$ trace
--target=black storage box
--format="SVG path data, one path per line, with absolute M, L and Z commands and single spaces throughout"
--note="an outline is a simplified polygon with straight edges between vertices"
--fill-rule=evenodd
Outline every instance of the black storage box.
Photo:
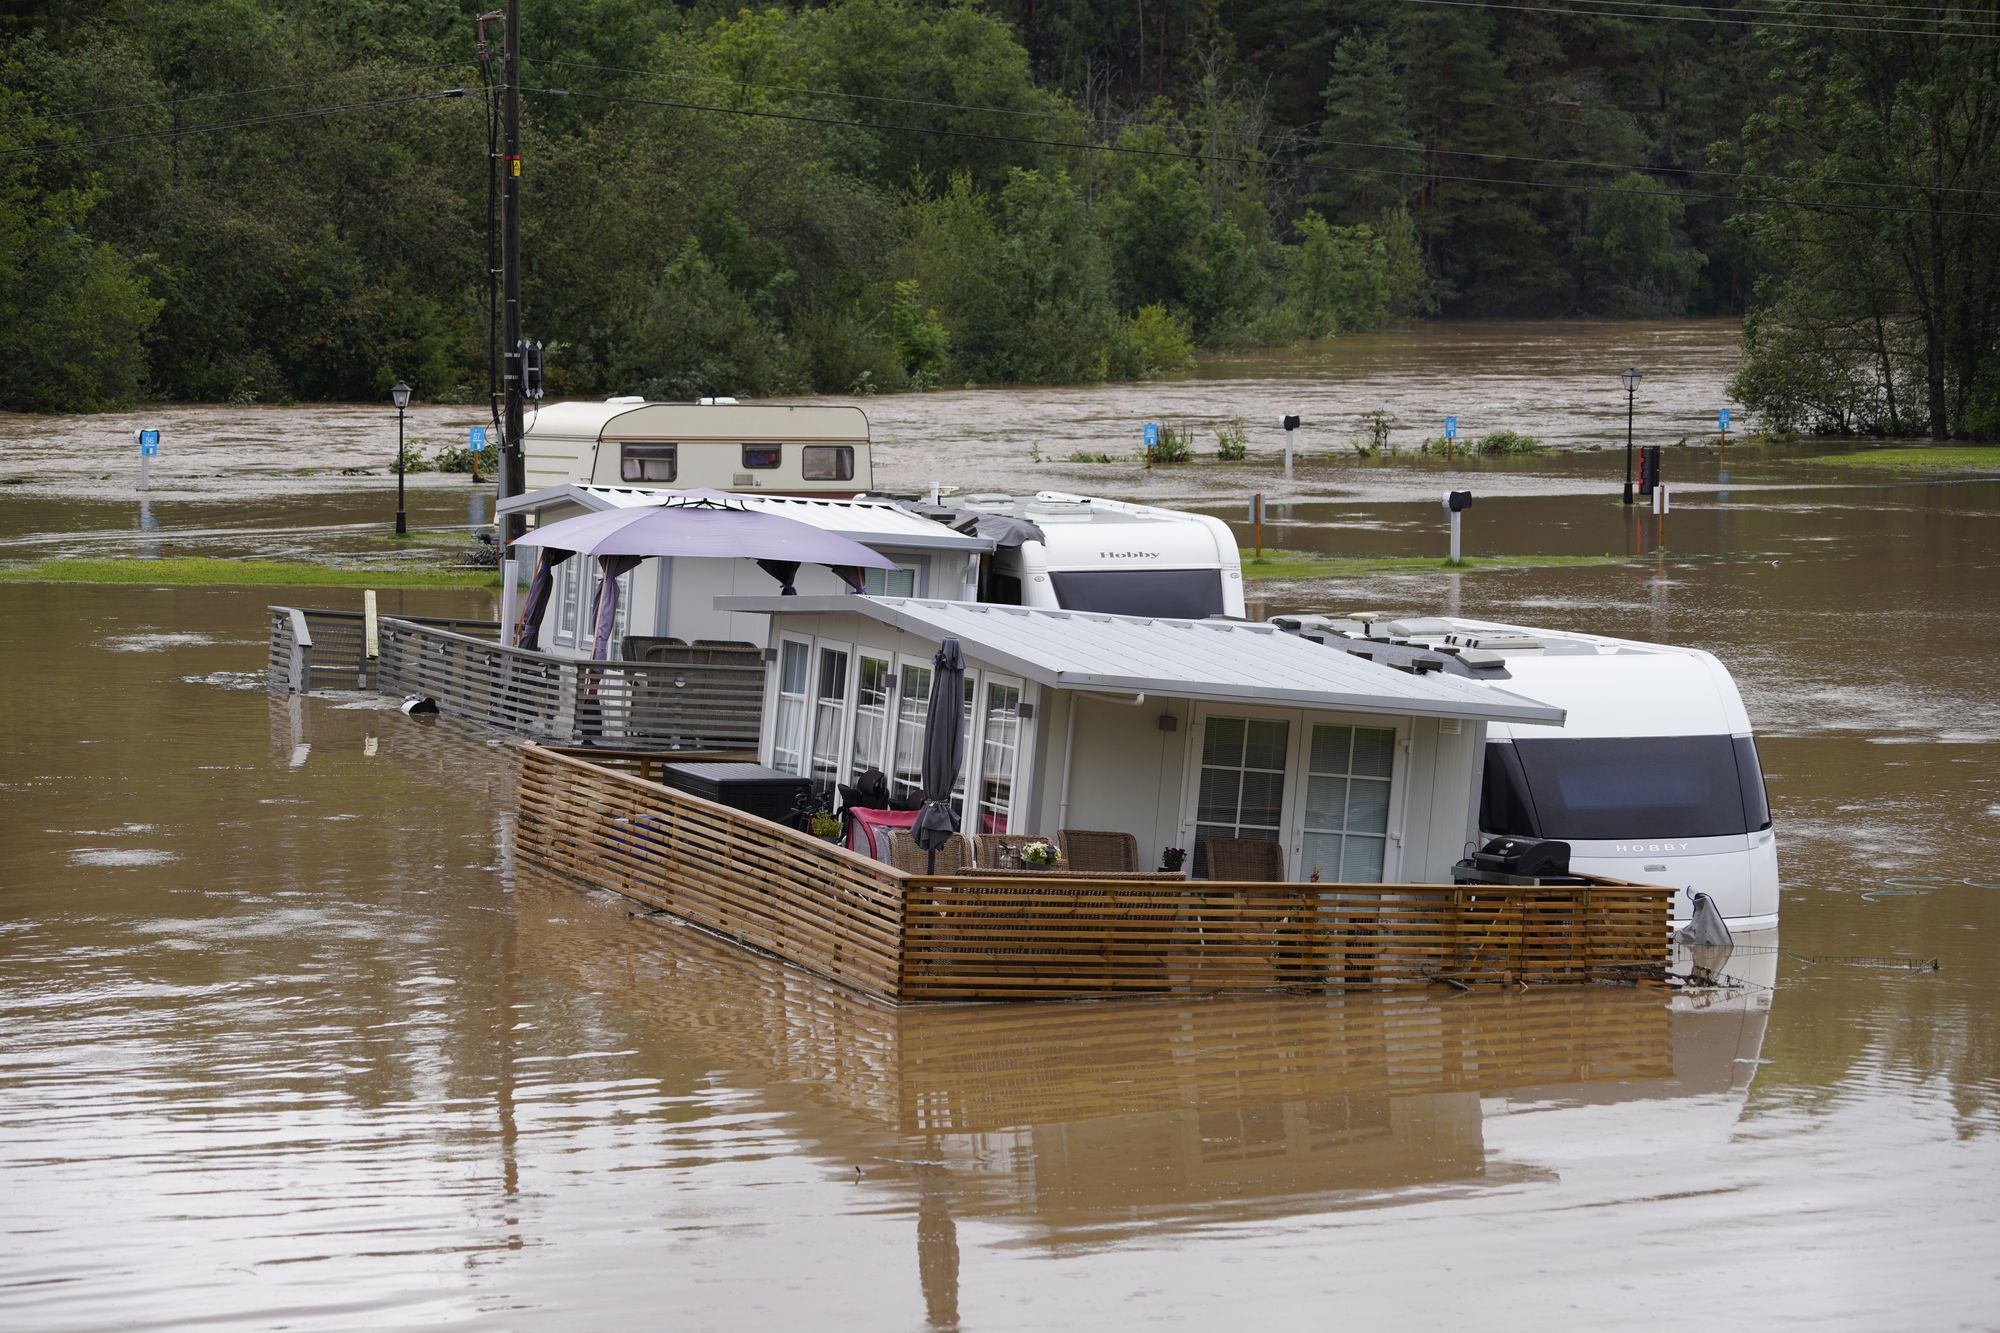
M 666 787 L 700 797 L 789 826 L 802 805 L 810 802 L 811 779 L 755 764 L 722 762 L 694 762 L 664 764 L 661 781 Z
M 1569 874 L 1570 846 L 1563 841 L 1518 837 L 1504 837 L 1491 840 L 1471 856 L 1453 865 L 1454 883 L 1530 884 L 1551 883 L 1565 884 L 1582 882 Z

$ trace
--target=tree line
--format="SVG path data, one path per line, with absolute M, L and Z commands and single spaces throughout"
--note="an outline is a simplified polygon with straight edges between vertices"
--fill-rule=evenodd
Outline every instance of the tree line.
M 1067 0 L 847 0 L 791 6 L 528 0 L 523 38 L 524 328 L 545 342 L 551 394 L 760 395 L 1141 377 L 1172 371 L 1196 349 L 1288 344 L 1411 317 L 1747 314 L 1742 400 L 1775 423 L 1809 429 L 1976 434 L 2000 425 L 1985 133 L 1993 111 L 1989 10 L 1946 5 L 1864 32 L 1850 5 L 1765 0 L 1696 7 L 1373 0 L 1162 0 L 1126 7 Z M 0 407 L 94 411 L 145 396 L 243 402 L 374 397 L 400 377 L 432 399 L 481 400 L 486 384 L 490 101 L 473 57 L 472 10 L 434 0 L 160 0 L 147 4 L 31 0 L 0 21 Z

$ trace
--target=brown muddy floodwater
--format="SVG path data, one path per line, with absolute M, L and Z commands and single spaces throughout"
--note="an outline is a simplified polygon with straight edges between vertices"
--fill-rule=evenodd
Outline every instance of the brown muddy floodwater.
M 262 690 L 264 589 L 0 587 L 0 665 L 12 702 L 0 770 L 0 1328 L 391 1327 L 999 1328 L 1307 1325 L 1583 1330 L 1648 1322 L 1866 1329 L 1995 1327 L 2000 1202 L 2000 713 L 2000 479 L 1886 479 L 1738 447 L 1675 453 L 1676 511 L 1662 522 L 1606 502 L 1622 459 L 1592 453 L 1472 469 L 1471 552 L 1642 554 L 1619 565 L 1261 585 L 1262 609 L 1456 611 L 1709 646 L 1734 668 L 1761 734 L 1785 873 L 1782 935 L 1743 940 L 1728 990 L 1675 997 L 1625 990 L 884 1009 L 606 897 L 519 872 L 510 857 L 508 748 L 451 722 L 409 719 L 367 694 L 273 701 Z M 47 436 L 94 426 L 13 420 L 0 493 L 0 559 L 72 551 L 368 555 L 384 489 L 292 474 L 177 492 L 140 528 L 135 498 L 76 482 Z M 1357 555 L 1437 551 L 1437 464 L 1302 467 L 1272 527 L 1286 546 Z M 388 592 L 387 611 L 491 613 L 488 594 Z M 1239 517 L 1225 491 L 1269 464 L 1163 481 Z M 463 517 L 463 480 L 418 492 L 438 527 Z M 187 431 L 248 429 L 229 409 L 184 409 Z M 899 444 L 908 486 L 954 453 Z M 988 424 L 1038 411 L 1036 394 L 978 406 Z M 1519 363 L 1523 398 L 1559 378 L 1554 359 Z M 1411 370 L 1404 394 L 1457 365 L 1449 348 Z M 1107 469 L 1095 488 L 1149 494 L 1136 472 Z M 958 411 L 955 396 L 896 401 L 898 412 Z M 357 593 L 290 594 L 347 606 Z

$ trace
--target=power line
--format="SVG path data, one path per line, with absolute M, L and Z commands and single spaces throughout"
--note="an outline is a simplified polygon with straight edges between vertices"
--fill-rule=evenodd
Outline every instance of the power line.
M 1717 14 L 1672 14 L 1661 11 L 1634 12 L 1627 10 L 1580 8 L 1552 5 L 1499 4 L 1498 0 L 1401 0 L 1407 4 L 1420 4 L 1489 10 L 1507 10 L 1533 14 L 1557 14 L 1612 19 L 1649 20 L 1713 24 L 1724 23 L 1747 28 L 1774 28 L 1813 32 L 1916 36 L 1996 38 L 2000 32 L 1986 31 L 1949 32 L 1941 29 L 1923 29 L 1812 24 L 1735 19 Z M 1613 0 L 1617 3 L 1632 3 L 1636 0 Z
M 374 77 L 385 77 L 394 72 L 413 73 L 464 66 L 464 61 L 450 61 L 392 66 L 384 69 L 360 70 L 257 88 L 225 90 L 166 99 L 133 102 L 111 106 L 83 108 L 65 111 L 30 112 L 0 119 L 0 125 L 31 121 L 47 121 L 73 119 L 141 110 L 166 109 L 183 105 L 279 92 L 296 92 L 304 81 L 319 87 Z
M 588 92 L 564 88 L 523 87 L 524 92 L 790 122 L 1112 154 L 1266 167 L 1295 173 L 1299 167 L 1270 160 L 1128 145 L 1083 142 L 939 127 L 886 124 L 839 117 L 722 106 L 665 99 Z M 1862 202 L 1802 201 L 1776 196 L 1737 195 L 1697 191 L 1645 190 L 1602 184 L 1479 177 L 1439 172 L 1374 169 L 1379 175 L 1419 180 L 1729 202 L 1783 204 L 1816 209 L 1924 216 L 2000 217 L 2000 212 L 1953 209 L 1920 209 L 1899 205 Z
M 331 106 L 318 107 L 175 129 L 144 131 L 85 140 L 54 142 L 0 150 L 0 158 L 44 155 L 201 134 L 261 126 L 290 121 L 310 119 L 356 111 L 379 109 L 464 97 L 466 90 L 461 87 L 436 92 Z
M 1754 26 L 1811 27 L 1801 20 L 1834 19 L 1844 24 L 1856 21 L 1908 25 L 1896 31 L 1922 32 L 1935 29 L 1949 18 L 1965 23 L 1994 24 L 1996 17 L 1962 12 L 1947 15 L 1945 4 L 1868 4 L 1858 0 L 1814 0 L 1811 4 L 1793 8 L 1767 8 L 1743 3 L 1728 8 L 1716 21 L 1751 24 L 1749 16 L 1779 20 Z M 1710 8 L 1698 0 L 1571 0 L 1593 6 L 1607 3 L 1643 11 Z

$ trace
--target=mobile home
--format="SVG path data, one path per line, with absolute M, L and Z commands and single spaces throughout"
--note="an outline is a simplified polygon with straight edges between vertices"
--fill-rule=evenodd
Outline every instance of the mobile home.
M 1563 710 L 1510 692 L 1441 673 L 1413 674 L 1356 658 L 1331 659 L 1323 648 L 1267 624 L 1134 617 L 936 600 L 802 596 L 724 599 L 726 610 L 769 615 L 773 668 L 767 680 L 761 762 L 830 787 L 876 768 L 890 778 L 892 795 L 908 800 L 918 791 L 934 651 L 946 637 L 958 639 L 966 661 L 965 707 L 968 728 L 958 801 L 966 832 L 1056 834 L 1069 828 L 1130 833 L 1149 858 L 1168 846 L 1190 851 L 1189 868 L 1203 876 L 1214 840 L 1276 844 L 1272 879 L 1445 883 L 1473 836 L 1487 727 L 1507 723 L 1560 726 Z

